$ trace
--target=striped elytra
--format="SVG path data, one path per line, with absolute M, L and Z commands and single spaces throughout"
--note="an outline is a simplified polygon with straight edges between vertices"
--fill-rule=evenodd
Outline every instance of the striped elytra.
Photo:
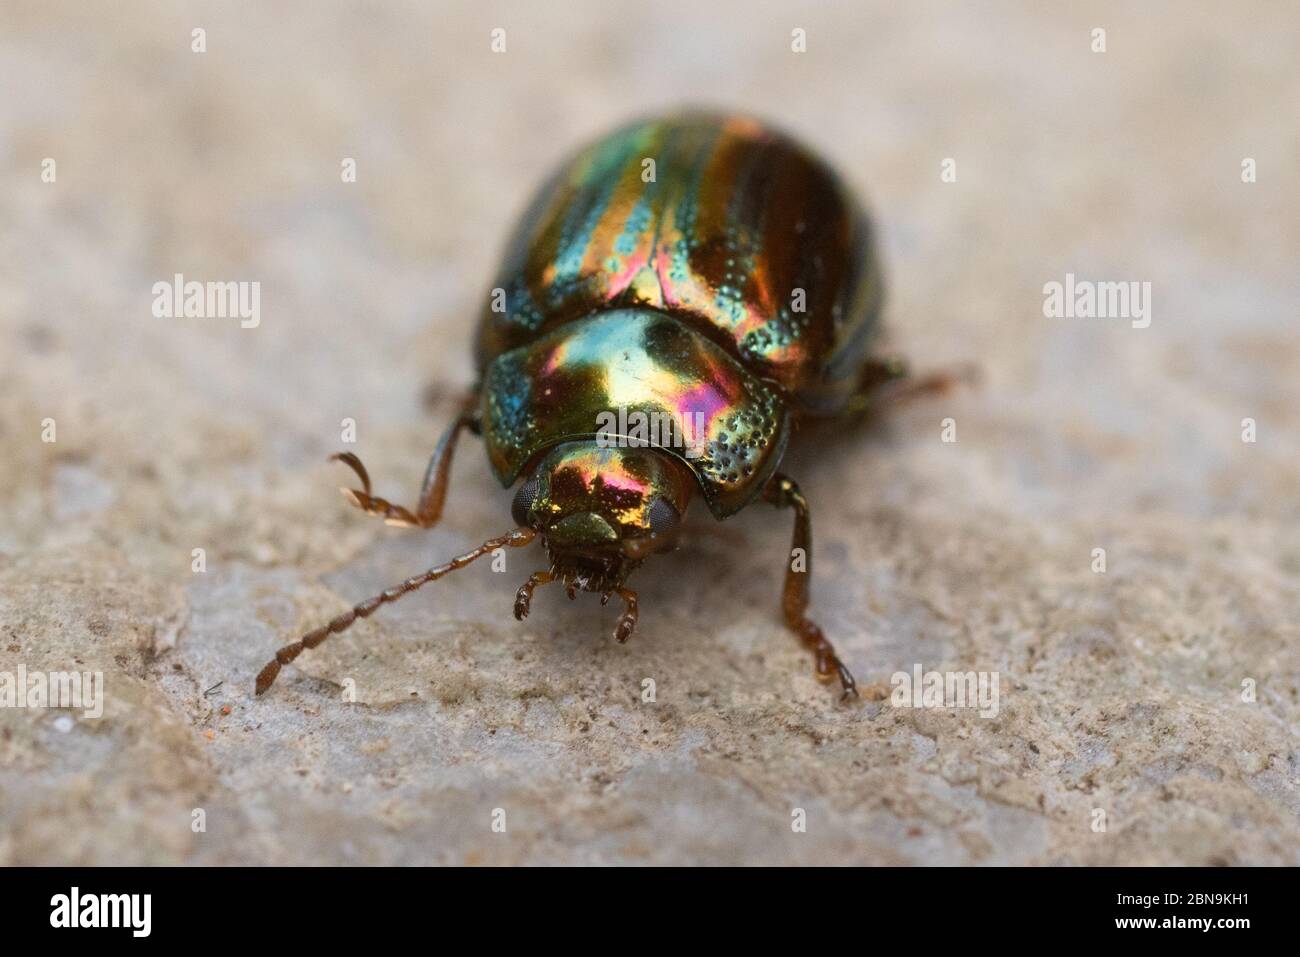
M 904 374 L 901 362 L 871 356 L 883 289 L 868 218 L 835 174 L 804 147 L 762 123 L 744 117 L 685 114 L 626 126 L 578 152 L 540 187 L 510 239 L 475 335 L 476 385 L 435 447 L 414 509 L 375 496 L 362 462 L 351 452 L 334 456 L 352 469 L 362 487 L 345 491 L 352 504 L 395 525 L 431 528 L 442 516 L 455 444 L 466 431 L 481 435 L 494 476 L 506 487 L 521 483 L 510 509 L 518 527 L 375 596 L 281 649 L 257 678 L 256 692 L 265 692 L 286 663 L 389 602 L 479 559 L 541 541 L 549 561 L 525 580 L 514 597 L 514 616 L 526 618 L 536 588 L 559 582 L 571 598 L 583 590 L 624 605 L 613 636 L 624 642 L 636 627 L 641 604 L 626 579 L 651 555 L 676 549 L 687 509 L 697 493 L 715 519 L 724 519 L 758 500 L 793 512 L 794 530 L 779 605 L 786 625 L 813 654 L 818 679 L 839 680 L 847 697 L 856 686 L 819 627 L 807 617 L 812 569 L 811 511 L 797 483 L 779 470 L 788 441 L 803 420 L 849 414 L 877 401 L 879 386 Z M 946 387 L 948 377 L 934 376 L 910 384 L 914 393 Z

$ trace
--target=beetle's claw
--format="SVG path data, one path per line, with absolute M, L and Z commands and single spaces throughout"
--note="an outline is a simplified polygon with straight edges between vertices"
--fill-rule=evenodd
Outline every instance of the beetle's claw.
M 421 521 L 406 508 L 391 503 L 384 499 L 364 491 L 340 487 L 340 490 L 352 505 L 370 515 L 382 517 L 387 525 L 401 528 L 422 527 Z
M 636 621 L 635 617 L 626 614 L 621 617 L 614 633 L 614 638 L 620 643 L 625 643 L 630 637 L 634 630 Z
M 638 597 L 635 591 L 625 588 L 619 588 L 614 591 L 623 599 L 625 607 L 624 613 L 620 618 L 614 634 L 615 639 L 620 643 L 626 642 L 635 628 L 638 618 Z
M 839 701 L 843 702 L 846 701 L 851 697 L 859 697 L 859 693 L 857 689 L 855 680 L 844 664 L 836 658 L 836 664 L 843 691 Z
M 521 587 L 517 593 L 514 605 L 514 616 L 517 621 L 523 621 L 529 614 L 531 597 L 528 593 L 525 588 Z
M 368 472 L 357 456 L 350 452 L 339 452 L 331 455 L 327 461 L 340 461 L 349 467 L 357 475 L 361 482 L 364 490 L 363 495 L 369 497 L 371 490 L 371 483 Z

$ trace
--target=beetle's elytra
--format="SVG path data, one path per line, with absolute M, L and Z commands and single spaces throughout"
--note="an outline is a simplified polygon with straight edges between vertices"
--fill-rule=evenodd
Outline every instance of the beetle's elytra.
M 811 569 L 810 507 L 794 481 L 778 470 L 790 436 L 808 418 L 843 415 L 869 405 L 883 383 L 903 375 L 901 362 L 870 356 L 883 294 L 868 220 L 829 168 L 789 138 L 749 118 L 685 115 L 638 123 L 597 141 L 564 165 L 538 192 L 508 245 L 493 301 L 480 318 L 475 349 L 479 383 L 433 451 L 416 506 L 412 511 L 373 495 L 366 469 L 350 452 L 335 456 L 355 470 L 363 488 L 347 492 L 353 504 L 394 524 L 430 528 L 441 516 L 455 443 L 465 429 L 482 436 L 493 472 L 505 488 L 521 481 L 511 509 L 518 528 L 375 596 L 281 649 L 256 678 L 258 695 L 269 689 L 283 665 L 381 606 L 500 547 L 520 547 L 541 538 L 550 564 L 529 577 L 515 595 L 514 616 L 525 618 L 534 589 L 552 582 L 623 601 L 615 638 L 624 642 L 635 628 L 639 604 L 626 579 L 652 553 L 673 550 L 688 504 L 698 495 L 715 518 L 724 519 L 758 499 L 794 511 L 793 544 L 805 561 L 788 561 L 781 604 L 786 623 L 814 653 L 817 675 L 854 692 L 854 681 L 817 625 L 806 617 Z M 648 443 L 644 434 L 600 423 L 676 422 Z

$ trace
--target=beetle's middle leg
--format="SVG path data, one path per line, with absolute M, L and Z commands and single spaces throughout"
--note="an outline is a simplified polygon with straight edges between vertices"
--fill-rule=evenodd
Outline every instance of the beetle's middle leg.
M 795 520 L 791 546 L 791 559 L 784 582 L 782 604 L 786 624 L 815 655 L 817 678 L 825 682 L 837 677 L 841 683 L 844 698 L 857 694 L 855 681 L 818 625 L 806 617 L 805 613 L 810 600 L 811 558 L 811 523 L 809 506 L 798 485 L 791 479 L 779 473 L 771 478 L 762 490 L 764 499 L 778 507 L 795 509 Z
M 851 413 L 867 411 L 885 404 L 914 399 L 947 395 L 960 385 L 974 385 L 979 379 L 979 368 L 970 362 L 921 374 L 913 374 L 906 360 L 895 355 L 883 358 L 870 360 L 863 366 L 849 409 Z
M 356 473 L 362 484 L 362 490 L 342 489 L 351 503 L 369 514 L 381 516 L 389 524 L 394 526 L 429 528 L 438 523 L 443 510 L 456 443 L 464 429 L 469 428 L 477 431 L 479 422 L 477 410 L 471 406 L 471 400 L 467 399 L 458 415 L 441 436 L 427 466 L 415 512 L 372 494 L 368 472 L 357 456 L 349 452 L 335 454 L 330 458 L 347 464 Z

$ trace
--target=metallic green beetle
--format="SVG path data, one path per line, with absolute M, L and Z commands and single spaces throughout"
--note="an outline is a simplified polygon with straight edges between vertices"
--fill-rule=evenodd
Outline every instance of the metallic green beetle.
M 432 526 L 441 516 L 455 441 L 465 428 L 482 435 L 494 474 L 506 488 L 524 477 L 511 509 L 518 528 L 363 603 L 279 651 L 257 678 L 258 694 L 269 688 L 283 664 L 387 602 L 501 547 L 526 545 L 539 536 L 549 552 L 549 567 L 532 575 L 516 593 L 515 616 L 526 617 L 534 589 L 549 582 L 622 600 L 625 606 L 614 636 L 626 641 L 638 620 L 637 597 L 625 580 L 651 553 L 674 549 L 682 518 L 696 492 L 716 519 L 724 519 L 758 499 L 795 510 L 793 544 L 805 560 L 790 562 L 783 591 L 784 621 L 814 653 L 818 678 L 839 679 L 847 696 L 855 683 L 818 626 L 806 617 L 811 569 L 809 506 L 794 481 L 778 471 L 789 437 L 807 419 L 842 415 L 869 405 L 882 384 L 903 374 L 901 362 L 869 355 L 881 308 L 882 284 L 868 221 L 834 174 L 800 145 L 768 127 L 747 118 L 687 114 L 635 124 L 594 143 L 562 167 L 538 192 L 511 240 L 476 338 L 479 385 L 436 446 L 414 511 L 373 496 L 366 470 L 350 452 L 334 456 L 355 469 L 363 489 L 348 491 L 352 503 L 397 525 Z

